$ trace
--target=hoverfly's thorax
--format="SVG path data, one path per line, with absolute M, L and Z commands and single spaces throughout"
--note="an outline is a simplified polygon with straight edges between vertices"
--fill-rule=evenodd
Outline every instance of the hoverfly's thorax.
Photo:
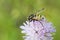
M 39 10 L 37 13 L 33 14 L 32 14 L 28 17 L 28 21 L 31 21 L 29 22 L 34 21 L 39 21 L 41 17 L 41 15 L 39 15 Z

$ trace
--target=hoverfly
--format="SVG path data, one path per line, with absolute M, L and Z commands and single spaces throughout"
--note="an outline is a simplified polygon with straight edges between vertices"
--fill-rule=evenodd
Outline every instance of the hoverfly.
M 41 17 L 41 15 L 39 15 L 40 11 L 44 10 L 44 8 L 42 8 L 42 9 L 38 11 L 34 14 L 31 14 L 28 18 L 28 20 L 29 22 L 34 21 L 39 21 Z

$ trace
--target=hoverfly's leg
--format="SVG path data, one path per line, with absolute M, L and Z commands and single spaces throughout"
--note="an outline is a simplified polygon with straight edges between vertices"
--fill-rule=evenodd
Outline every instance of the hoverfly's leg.
M 42 26 L 43 28 L 44 26 L 42 23 L 43 22 L 38 21 L 40 22 Z

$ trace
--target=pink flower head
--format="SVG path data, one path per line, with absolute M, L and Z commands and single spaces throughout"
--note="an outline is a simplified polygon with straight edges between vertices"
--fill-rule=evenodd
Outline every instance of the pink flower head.
M 24 23 L 24 26 L 20 26 L 20 28 L 23 30 L 21 32 L 27 35 L 23 36 L 24 40 L 53 40 L 53 34 L 52 33 L 56 32 L 56 31 L 51 22 L 48 22 L 44 16 L 43 15 L 39 21 L 30 21 L 32 22 L 26 21 L 26 23 Z

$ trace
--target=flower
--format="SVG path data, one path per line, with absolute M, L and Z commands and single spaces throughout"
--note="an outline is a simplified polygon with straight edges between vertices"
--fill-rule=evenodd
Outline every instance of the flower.
M 26 23 L 23 23 L 24 25 L 25 26 L 21 26 L 19 27 L 23 30 L 20 32 L 25 34 L 25 36 L 23 36 L 24 40 L 53 40 L 53 34 L 52 33 L 56 32 L 56 30 L 51 22 L 48 22 L 44 16 L 43 15 L 39 21 L 30 21 L 32 22 L 26 21 Z

